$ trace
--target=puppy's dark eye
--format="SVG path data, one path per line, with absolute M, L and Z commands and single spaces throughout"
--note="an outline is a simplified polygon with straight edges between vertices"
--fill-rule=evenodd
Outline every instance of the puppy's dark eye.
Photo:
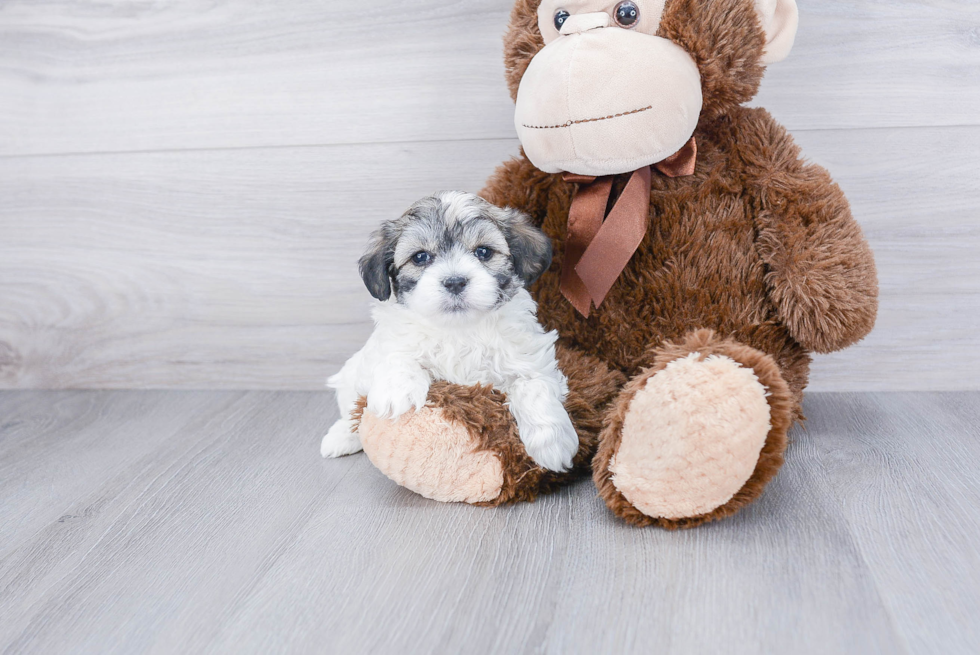
M 415 265 L 422 266 L 426 265 L 430 262 L 432 258 L 431 254 L 425 251 L 421 251 L 416 253 L 412 256 L 412 261 Z
M 639 9 L 635 2 L 629 0 L 625 0 L 617 5 L 614 12 L 614 17 L 618 25 L 625 28 L 630 28 L 635 27 L 639 19 Z
M 556 12 L 554 18 L 554 24 L 556 29 L 560 32 L 562 27 L 566 20 L 571 14 L 567 11 L 562 9 Z
M 485 246 L 481 246 L 475 249 L 474 253 L 477 258 L 482 261 L 487 261 L 493 256 L 494 252 L 491 248 Z

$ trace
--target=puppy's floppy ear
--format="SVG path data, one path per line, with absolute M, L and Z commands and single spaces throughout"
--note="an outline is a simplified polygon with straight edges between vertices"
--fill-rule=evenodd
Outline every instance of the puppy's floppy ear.
M 525 283 L 525 287 L 530 287 L 550 266 L 552 258 L 552 244 L 550 239 L 540 230 L 532 225 L 529 218 L 525 214 L 510 208 L 501 209 L 502 218 L 501 223 L 504 236 L 508 244 L 513 262 L 517 273 Z
M 359 261 L 359 269 L 363 282 L 373 297 L 381 301 L 387 301 L 391 295 L 391 276 L 394 259 L 394 253 L 399 233 L 393 222 L 387 222 L 378 230 L 373 233 L 367 250 Z

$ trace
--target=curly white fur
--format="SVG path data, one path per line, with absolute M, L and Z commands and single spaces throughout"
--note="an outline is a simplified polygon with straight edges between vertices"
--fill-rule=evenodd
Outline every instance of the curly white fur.
M 431 381 L 442 380 L 463 385 L 488 384 L 507 394 L 508 403 L 529 456 L 538 464 L 553 471 L 569 470 L 578 447 L 578 438 L 563 404 L 568 391 L 565 377 L 558 368 L 555 353 L 556 332 L 545 332 L 536 319 L 536 305 L 526 290 L 520 289 L 511 300 L 490 312 L 450 321 L 440 315 L 428 317 L 392 300 L 376 304 L 372 312 L 376 329 L 365 344 L 327 384 L 336 390 L 342 418 L 333 425 L 322 441 L 321 452 L 324 457 L 335 457 L 360 451 L 362 446 L 349 418 L 358 396 L 366 396 L 370 413 L 394 419 L 413 408 L 424 406 Z

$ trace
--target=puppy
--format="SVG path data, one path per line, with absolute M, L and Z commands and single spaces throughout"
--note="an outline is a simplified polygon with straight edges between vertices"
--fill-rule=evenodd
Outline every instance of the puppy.
M 369 248 L 358 264 L 365 286 L 378 301 L 371 311 L 376 328 L 363 348 L 348 360 L 339 373 L 328 379 L 328 386 L 336 390 L 341 417 L 322 440 L 321 454 L 328 458 L 359 452 L 363 448 L 350 418 L 358 396 L 367 397 L 367 409 L 376 415 L 395 419 L 407 411 L 424 407 L 431 381 L 442 380 L 461 385 L 488 384 L 505 393 L 528 455 L 540 466 L 555 471 L 570 470 L 579 440 L 563 404 L 568 384 L 555 359 L 556 331 L 546 333 L 536 320 L 536 306 L 526 288 L 551 265 L 551 241 L 516 210 L 499 208 L 474 195 L 460 192 L 443 192 L 416 202 L 400 219 L 386 222 L 372 237 Z

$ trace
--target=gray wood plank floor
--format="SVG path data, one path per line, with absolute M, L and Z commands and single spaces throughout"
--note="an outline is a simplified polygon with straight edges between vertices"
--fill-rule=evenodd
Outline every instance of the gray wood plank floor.
M 491 510 L 430 502 L 390 483 L 361 455 L 323 462 L 316 445 L 335 414 L 330 394 L 298 392 L 11 392 L 0 392 L 0 648 L 5 653 L 282 652 L 395 653 L 653 653 L 975 653 L 980 651 L 980 510 L 980 393 L 814 394 L 806 399 L 807 428 L 795 430 L 786 466 L 760 501 L 732 520 L 683 533 L 631 528 L 612 518 L 587 480 L 534 503 Z

